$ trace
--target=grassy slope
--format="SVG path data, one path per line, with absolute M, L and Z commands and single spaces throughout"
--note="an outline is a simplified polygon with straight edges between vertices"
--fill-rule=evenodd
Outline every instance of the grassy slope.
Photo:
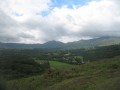
M 38 76 L 40 75 L 31 77 L 19 79 L 8 81 L 8 86 L 9 90 L 120 90 L 120 70 L 120 57 L 114 57 L 116 58 L 101 60 L 102 61 L 97 61 L 90 63 L 78 66 L 74 67 L 76 66 L 71 67 L 73 66 L 63 69 L 55 69 L 51 74 L 47 74 L 47 71 L 44 75 Z
M 59 69 L 62 68 L 66 68 L 74 66 L 70 64 L 69 64 L 56 61 L 49 61 L 51 69 L 52 68 Z

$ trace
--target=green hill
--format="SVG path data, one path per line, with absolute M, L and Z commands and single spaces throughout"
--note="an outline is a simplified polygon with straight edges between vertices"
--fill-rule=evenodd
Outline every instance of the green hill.
M 110 59 L 105 59 L 88 63 L 87 63 L 83 65 L 73 66 L 63 69 L 64 68 L 55 69 L 48 74 L 48 72 L 44 73 L 43 75 L 39 75 L 26 78 L 24 78 L 13 80 L 7 81 L 7 86 L 9 90 L 120 90 L 120 70 L 120 55 L 119 57 L 115 57 Z

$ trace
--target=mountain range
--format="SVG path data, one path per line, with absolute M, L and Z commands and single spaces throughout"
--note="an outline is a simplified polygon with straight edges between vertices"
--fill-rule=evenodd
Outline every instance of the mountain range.
M 107 46 L 111 45 L 120 44 L 120 37 L 101 37 L 99 38 L 98 38 L 86 40 L 75 41 L 75 42 L 64 43 L 57 41 L 50 41 L 43 44 L 26 44 L 12 43 L 0 43 L 0 48 L 11 49 L 32 49 L 36 48 L 47 49 L 72 49 L 85 48 L 89 48 L 99 46 Z

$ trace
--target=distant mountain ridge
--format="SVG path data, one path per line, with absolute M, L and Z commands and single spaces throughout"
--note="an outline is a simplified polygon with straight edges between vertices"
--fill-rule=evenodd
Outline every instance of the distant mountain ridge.
M 79 48 L 85 48 L 97 46 L 107 46 L 116 44 L 120 44 L 120 37 L 101 37 L 99 38 L 92 39 L 86 40 L 82 40 L 74 42 L 67 43 L 67 45 L 70 49 L 70 46 L 72 48 L 76 48 L 74 47 Z
M 47 48 L 60 48 L 64 47 L 64 43 L 57 41 L 53 41 L 55 40 L 47 42 L 43 44 L 42 43 L 42 47 Z
M 59 49 L 57 48 L 62 49 L 73 49 L 84 48 L 88 48 L 98 46 L 107 46 L 116 44 L 120 44 L 120 37 L 102 37 L 98 38 L 86 40 L 75 41 L 75 42 L 64 43 L 57 41 L 50 41 L 43 44 L 26 44 L 12 43 L 0 43 L 0 48 L 13 49 L 32 49 L 36 48 L 47 49 Z

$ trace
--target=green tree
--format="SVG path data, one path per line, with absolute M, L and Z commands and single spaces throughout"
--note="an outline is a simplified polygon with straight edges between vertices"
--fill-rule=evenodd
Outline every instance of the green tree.
M 83 58 L 83 56 L 76 56 L 74 57 L 78 64 L 83 64 L 84 63 Z

